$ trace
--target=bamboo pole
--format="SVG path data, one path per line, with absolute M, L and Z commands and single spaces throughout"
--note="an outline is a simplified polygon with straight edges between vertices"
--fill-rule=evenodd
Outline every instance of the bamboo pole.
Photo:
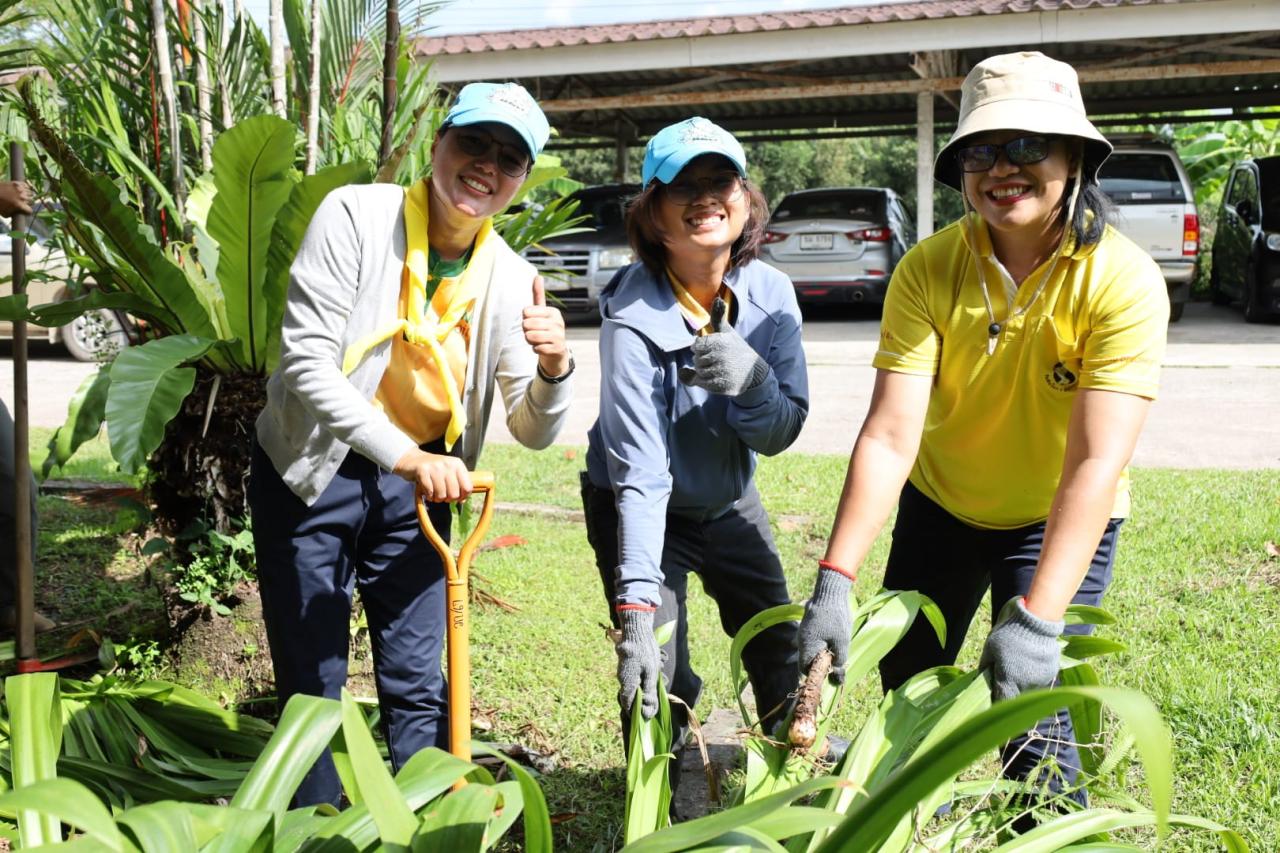
M 31 491 L 32 480 L 29 454 L 27 358 L 27 324 L 24 317 L 18 317 L 13 324 L 12 334 L 14 385 L 14 529 L 16 565 L 14 594 L 17 668 L 20 673 L 38 671 L 39 661 L 36 655 L 34 623 L 34 593 L 31 513 L 30 508 L 33 497 Z M 25 294 L 26 241 L 15 235 L 11 243 L 12 261 L 12 288 L 15 296 Z M 10 141 L 9 148 L 11 181 L 25 181 L 24 150 L 20 142 Z M 12 218 L 13 232 L 25 232 L 29 223 L 28 215 L 15 213 Z
M 213 134 L 211 111 L 211 99 L 206 36 L 201 0 L 190 0 L 192 15 L 192 30 L 195 49 L 195 72 L 200 154 L 202 170 L 208 172 L 212 167 L 211 151 Z
M 269 71 L 271 89 L 272 111 L 281 118 L 286 118 L 286 104 L 283 15 L 283 0 L 270 0 L 269 13 L 270 63 Z
M 396 72 L 400 32 L 398 8 L 398 0 L 387 0 L 386 19 L 386 29 L 384 45 L 382 124 L 382 134 L 378 162 L 380 167 L 391 156 L 393 145 L 394 119 L 398 96 Z
M 170 43 L 168 37 L 166 12 L 164 0 L 151 0 L 153 36 L 160 94 L 165 114 L 166 129 L 169 136 L 171 188 L 179 216 L 185 216 L 186 189 L 183 168 L 180 127 L 178 119 Z

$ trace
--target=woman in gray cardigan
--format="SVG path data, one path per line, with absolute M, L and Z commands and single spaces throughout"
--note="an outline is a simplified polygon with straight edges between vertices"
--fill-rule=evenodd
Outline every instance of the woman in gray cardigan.
M 523 444 L 536 450 L 552 443 L 568 410 L 572 364 L 559 311 L 546 306 L 540 277 L 492 231 L 492 216 L 507 208 L 549 135 L 547 119 L 520 85 L 481 83 L 464 87 L 432 144 L 432 175 L 407 190 L 393 185 L 349 186 L 332 192 L 319 207 L 292 267 L 278 368 L 268 383 L 268 403 L 259 420 L 249 493 L 263 607 L 281 705 L 296 693 L 337 697 L 346 680 L 351 595 L 358 584 L 369 625 L 382 722 L 395 768 L 424 746 L 447 746 L 447 697 L 439 660 L 445 626 L 443 566 L 417 525 L 414 490 L 423 487 L 437 530 L 449 529 L 448 502 L 466 499 L 496 390 L 503 397 L 509 431 Z M 296 805 L 339 802 L 341 787 L 330 755 L 323 755 L 295 794 Z

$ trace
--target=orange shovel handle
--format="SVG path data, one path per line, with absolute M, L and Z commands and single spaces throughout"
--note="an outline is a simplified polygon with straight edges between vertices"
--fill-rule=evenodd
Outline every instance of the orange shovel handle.
M 485 496 L 479 518 L 462 546 L 456 559 L 449 546 L 436 530 L 429 516 L 421 489 L 417 489 L 415 501 L 421 529 L 441 557 L 445 569 L 446 587 L 447 664 L 448 670 L 450 753 L 470 763 L 471 698 L 470 693 L 468 584 L 468 573 L 472 557 L 488 529 L 492 517 L 495 480 L 493 472 L 478 471 L 470 473 L 474 492 L 483 492 Z

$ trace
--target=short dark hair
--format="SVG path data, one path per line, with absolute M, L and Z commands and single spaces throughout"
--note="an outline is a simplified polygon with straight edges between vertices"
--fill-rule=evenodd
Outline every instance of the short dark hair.
M 1060 222 L 1070 229 L 1077 247 L 1093 245 L 1100 241 L 1107 226 L 1115 217 L 1115 206 L 1108 196 L 1102 191 L 1096 175 L 1101 164 L 1088 160 L 1086 147 L 1076 138 L 1059 136 L 1069 144 L 1075 142 L 1074 157 L 1083 160 L 1081 171 L 1082 183 L 1073 210 L 1066 210 L 1066 201 L 1070 199 L 1075 188 L 1075 177 L 1070 178 L 1065 187 Z
M 654 179 L 628 204 L 625 221 L 629 243 L 639 259 L 654 275 L 661 275 L 666 267 L 667 251 L 662 239 L 663 233 L 657 222 L 656 209 L 661 200 L 664 184 Z M 743 266 L 758 257 L 769 218 L 768 205 L 762 191 L 743 176 L 741 181 L 748 204 L 748 216 L 742 232 L 731 248 L 731 267 Z

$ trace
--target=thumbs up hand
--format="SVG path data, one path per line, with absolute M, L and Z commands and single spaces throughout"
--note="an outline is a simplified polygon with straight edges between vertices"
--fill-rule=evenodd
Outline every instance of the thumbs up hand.
M 736 396 L 764 382 L 770 371 L 770 367 L 725 319 L 727 305 L 722 298 L 717 297 L 710 310 L 710 326 L 713 333 L 695 338 L 691 347 L 693 365 L 681 367 L 678 373 L 680 379 L 687 384 L 701 387 L 713 393 Z
M 562 315 L 558 309 L 548 306 L 542 276 L 535 275 L 532 285 L 532 304 L 524 308 L 522 326 L 525 339 L 538 356 L 540 370 L 545 377 L 555 378 L 567 374 L 570 368 L 570 358 L 565 336 L 565 327 Z

